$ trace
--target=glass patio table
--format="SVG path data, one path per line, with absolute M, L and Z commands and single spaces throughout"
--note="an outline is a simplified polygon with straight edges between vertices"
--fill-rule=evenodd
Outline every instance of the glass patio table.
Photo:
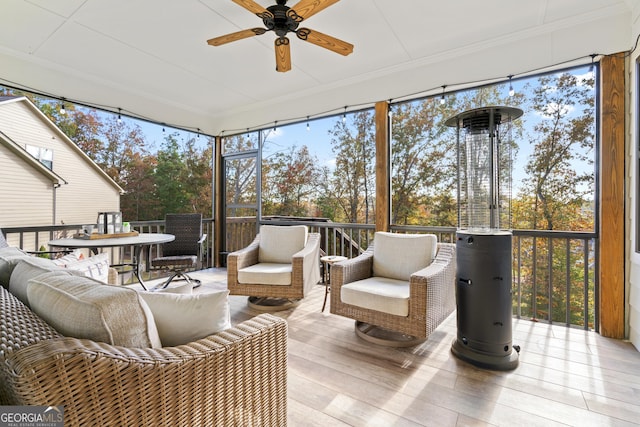
M 140 273 L 140 255 L 144 246 L 149 246 L 155 244 L 160 244 L 170 242 L 174 240 L 175 236 L 171 234 L 153 233 L 141 233 L 135 236 L 117 237 L 92 239 L 78 238 L 67 238 L 50 240 L 47 244 L 51 247 L 75 249 L 78 248 L 86 248 L 90 249 L 92 253 L 97 254 L 99 248 L 132 246 L 134 250 L 132 261 L 131 263 L 125 263 L 114 265 L 114 267 L 132 266 L 133 272 L 143 289 L 147 290 Z

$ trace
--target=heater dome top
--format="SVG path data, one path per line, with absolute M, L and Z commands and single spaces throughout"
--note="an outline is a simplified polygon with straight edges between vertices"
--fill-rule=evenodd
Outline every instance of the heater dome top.
M 446 120 L 445 123 L 447 126 L 465 128 L 469 127 L 476 128 L 489 128 L 489 123 L 493 114 L 494 125 L 515 120 L 523 115 L 523 110 L 515 107 L 501 106 L 488 106 L 465 111 L 454 116 Z

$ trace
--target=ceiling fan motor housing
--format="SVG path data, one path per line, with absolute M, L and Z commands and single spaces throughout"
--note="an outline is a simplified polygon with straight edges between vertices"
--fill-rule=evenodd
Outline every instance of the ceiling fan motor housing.
M 267 7 L 267 9 L 272 15 L 263 18 L 263 23 L 268 29 L 273 31 L 280 37 L 284 37 L 287 33 L 296 31 L 300 22 L 304 19 L 289 7 L 285 5 L 286 0 L 278 0 L 278 4 Z

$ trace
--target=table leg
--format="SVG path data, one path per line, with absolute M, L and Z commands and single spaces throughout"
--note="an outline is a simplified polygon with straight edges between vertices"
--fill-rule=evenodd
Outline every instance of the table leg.
M 142 249 L 142 245 L 135 245 L 134 247 L 133 266 L 133 270 L 134 274 L 142 287 L 144 290 L 148 290 L 145 285 L 140 273 L 140 257 Z
M 324 312 L 330 287 L 330 268 L 331 264 L 328 262 L 326 262 L 323 271 L 323 281 L 325 285 L 325 291 L 324 300 L 321 312 Z

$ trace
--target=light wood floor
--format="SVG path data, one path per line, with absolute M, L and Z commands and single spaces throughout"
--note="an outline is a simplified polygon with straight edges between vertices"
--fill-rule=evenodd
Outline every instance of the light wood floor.
M 354 321 L 329 313 L 329 306 L 321 313 L 325 287 L 318 285 L 296 308 L 274 314 L 287 319 L 289 328 L 288 393 L 289 426 L 457 426 L 480 425 L 513 426 L 552 426 L 556 425 L 595 426 L 640 425 L 640 354 L 630 343 L 601 337 L 596 333 L 522 320 L 513 320 L 513 343 L 521 346 L 519 365 L 513 372 L 498 372 L 479 369 L 455 358 L 449 350 L 456 333 L 455 313 L 422 345 L 405 349 L 391 349 L 365 342 L 354 335 Z M 247 307 L 246 297 L 230 296 L 232 322 L 237 323 L 256 315 Z M 224 283 L 227 271 L 213 269 L 197 276 Z

